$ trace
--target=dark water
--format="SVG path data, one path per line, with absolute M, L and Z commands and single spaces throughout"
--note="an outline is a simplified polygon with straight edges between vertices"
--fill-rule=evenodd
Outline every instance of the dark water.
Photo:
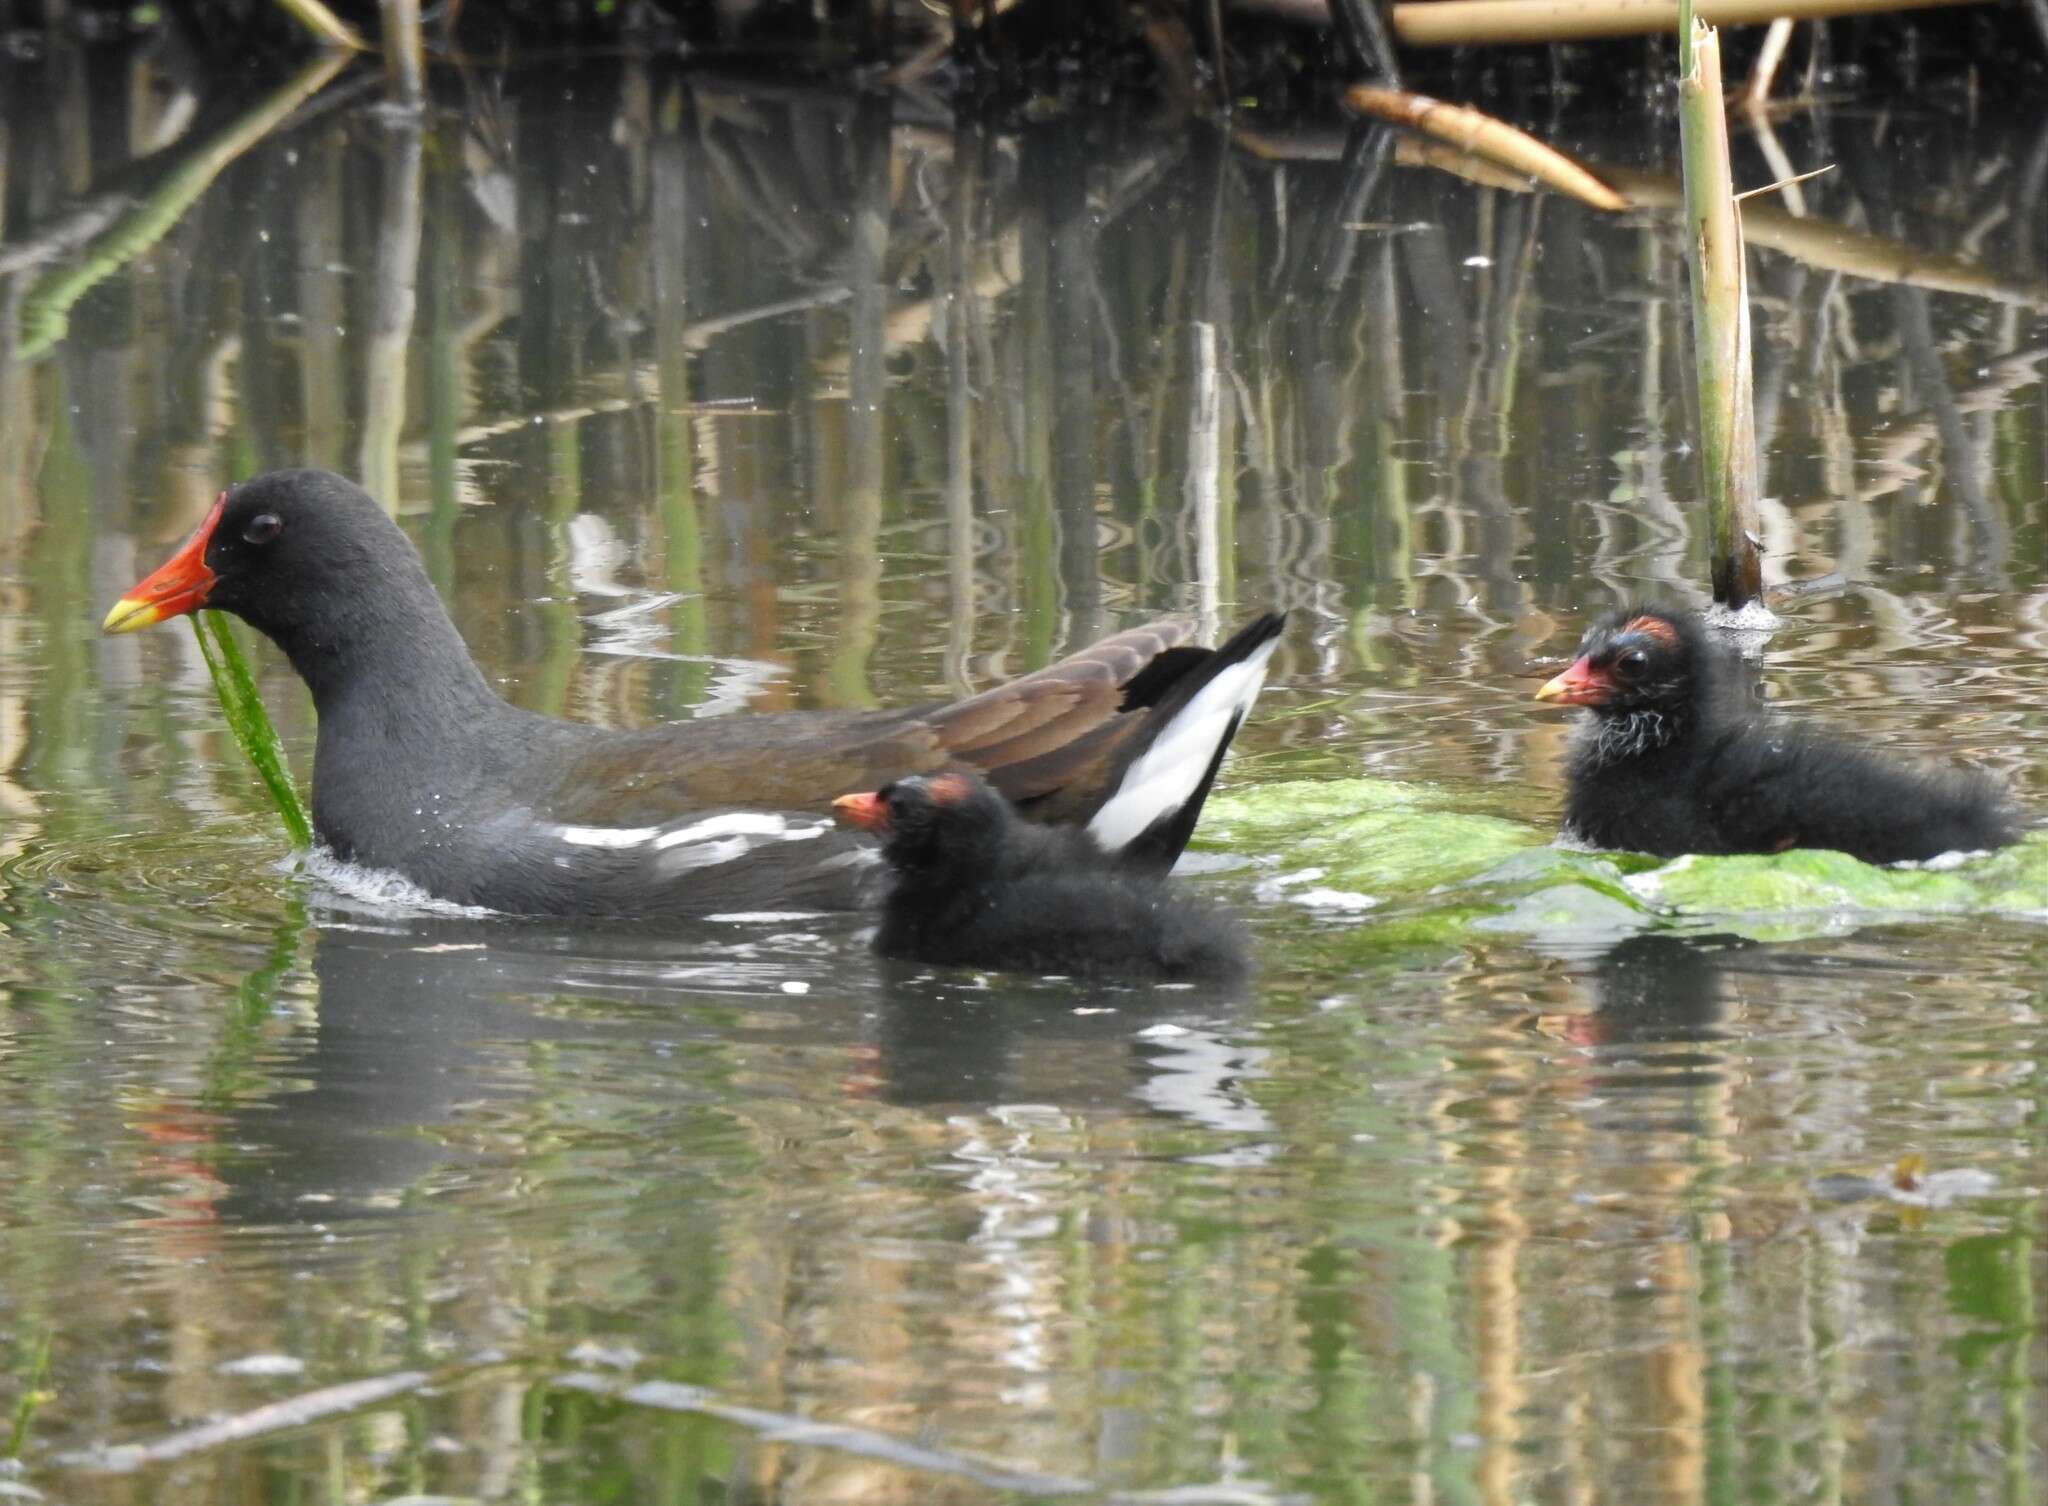
M 1227 780 L 1394 775 L 1533 824 L 1554 821 L 1563 721 L 1528 704 L 1531 662 L 1565 651 L 1588 613 L 1639 591 L 1696 597 L 1706 558 L 1689 455 L 1682 259 L 1670 222 L 1473 184 L 1342 122 L 1050 118 L 980 134 L 926 100 L 731 86 L 628 62 L 468 74 L 419 128 L 380 118 L 371 81 L 208 80 L 166 55 L 108 50 L 0 62 L 0 1412 L 23 1487 L 58 1500 L 968 1501 L 1052 1491 L 1007 1469 L 1131 1491 L 1218 1482 L 1333 1500 L 1451 1503 L 2040 1500 L 2044 929 L 2022 918 L 1838 927 L 1804 942 L 1639 934 L 1603 952 L 1507 935 L 1376 943 L 1372 915 L 1326 919 L 1252 894 L 1284 852 L 1196 882 L 1253 914 L 1263 978 L 1231 998 L 884 970 L 851 920 L 781 919 L 630 938 L 402 912 L 295 874 L 182 626 L 102 640 L 104 608 L 191 528 L 222 481 L 278 464 L 340 468 L 398 508 L 485 667 L 521 705 L 613 724 L 750 709 L 902 703 L 985 685 L 1152 612 L 1294 610 L 1274 681 Z M 1770 653 L 1770 691 L 1905 750 L 1977 759 L 2047 804 L 2048 129 L 1956 98 L 1830 103 L 1737 137 L 1742 178 L 1837 164 L 1752 216 L 1769 575 L 1843 582 L 1796 602 Z M 165 1438 L 297 1394 L 416 1371 L 381 1402 L 107 1474 L 74 1455 Z M 1673 126 L 1563 114 L 1524 121 L 1602 164 L 1669 173 Z M 749 1413 L 674 1411 L 567 1383 L 573 1372 L 704 1386 L 718 1402 L 866 1430 L 805 1439 Z M 310 708 L 266 647 L 263 682 L 295 757 L 310 754 Z M 1884 1196 L 1906 1156 L 1960 1197 Z

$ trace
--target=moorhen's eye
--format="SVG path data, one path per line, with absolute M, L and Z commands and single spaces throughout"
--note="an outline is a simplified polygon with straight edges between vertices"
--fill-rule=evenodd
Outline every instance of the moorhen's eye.
M 243 530 L 243 538 L 251 544 L 264 545 L 274 540 L 281 533 L 282 521 L 276 514 L 264 513 L 253 517 Z
M 1644 650 L 1636 649 L 1623 654 L 1617 662 L 1617 667 L 1624 675 L 1635 676 L 1647 668 L 1648 656 Z

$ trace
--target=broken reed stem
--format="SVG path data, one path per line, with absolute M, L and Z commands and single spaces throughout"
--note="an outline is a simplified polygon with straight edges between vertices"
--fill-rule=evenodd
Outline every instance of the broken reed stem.
M 2048 309 L 2048 279 L 2003 276 L 1951 254 L 1817 217 L 1802 217 L 1767 199 L 1750 199 L 1742 205 L 1741 226 L 1744 241 L 1778 253 L 1816 271 L 1967 296 L 2027 309 Z M 1677 208 L 1684 197 L 1676 177 L 1600 163 L 1595 170 L 1640 208 L 1658 210 Z
M 1688 4 L 1681 43 L 1680 120 L 1699 414 L 1702 479 L 1709 510 L 1714 600 L 1726 609 L 1738 610 L 1761 595 L 1758 507 L 1759 489 L 1744 252 L 1729 160 L 1717 33 L 1694 18 Z
M 1530 177 L 1593 208 L 1612 213 L 1627 210 L 1628 201 L 1573 160 L 1525 132 L 1483 112 L 1409 91 L 1359 84 L 1346 91 L 1343 102 L 1352 111 L 1398 124 L 1448 143 L 1465 152 Z

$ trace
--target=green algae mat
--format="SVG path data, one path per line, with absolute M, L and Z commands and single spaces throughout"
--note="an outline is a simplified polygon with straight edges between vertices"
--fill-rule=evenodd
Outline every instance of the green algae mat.
M 1455 941 L 1472 933 L 1522 935 L 1576 945 L 1596 945 L 1649 929 L 1715 931 L 1764 940 L 1795 939 L 1889 921 L 1972 915 L 2048 920 L 2048 833 L 2036 832 L 2003 852 L 1942 859 L 1928 865 L 1874 866 L 1833 851 L 1797 851 L 1767 856 L 1687 857 L 1667 861 L 1636 855 L 1574 851 L 1552 845 L 1552 832 L 1501 816 L 1471 811 L 1469 794 L 1389 780 L 1285 781 L 1219 793 L 1207 803 L 1198 845 L 1252 861 L 1260 874 L 1255 891 L 1262 900 L 1300 907 L 1339 927 L 1349 922 L 1364 947 Z

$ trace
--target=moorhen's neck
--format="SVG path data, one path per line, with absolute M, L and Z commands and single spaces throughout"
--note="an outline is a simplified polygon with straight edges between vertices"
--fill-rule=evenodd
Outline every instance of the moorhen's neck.
M 251 618 L 273 640 L 311 690 L 322 723 L 368 710 L 383 710 L 399 720 L 454 731 L 511 710 L 485 681 L 414 554 L 382 558 L 360 572 L 366 579 L 336 578 L 332 589 Z
M 1686 736 L 1699 721 L 1696 709 L 1689 699 L 1680 698 L 1667 704 L 1598 711 L 1586 721 L 1582 755 L 1595 767 L 1645 755 L 1670 745 Z
M 947 850 L 935 856 L 937 860 L 896 867 L 896 884 L 902 891 L 935 897 L 959 896 L 972 888 L 980 876 L 1002 870 L 1006 863 L 1008 845 L 1000 832 L 979 839 L 970 847 Z

